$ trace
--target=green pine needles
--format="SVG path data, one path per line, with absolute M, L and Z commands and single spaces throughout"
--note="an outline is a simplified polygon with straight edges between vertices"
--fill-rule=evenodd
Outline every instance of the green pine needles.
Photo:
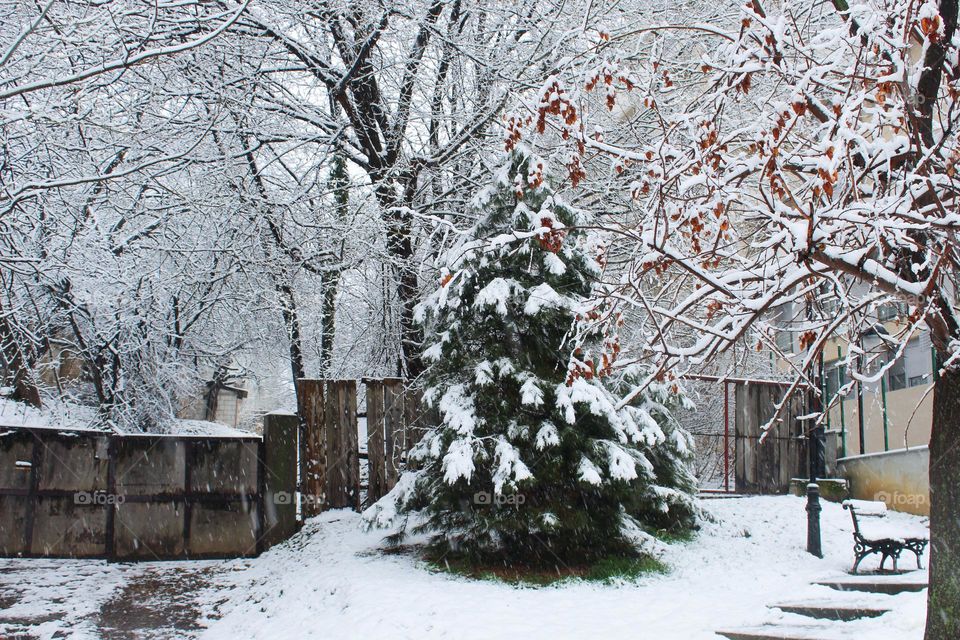
M 395 488 L 363 515 L 370 525 L 398 527 L 398 538 L 409 532 L 429 534 L 434 555 L 451 553 L 475 563 L 502 562 L 536 566 L 591 562 L 617 555 L 639 556 L 653 540 L 646 530 L 688 530 L 693 526 L 695 481 L 687 467 L 692 451 L 691 438 L 670 418 L 670 410 L 680 399 L 663 385 L 651 388 L 629 406 L 621 409 L 604 367 L 598 367 L 570 342 L 578 320 L 586 314 L 599 263 L 583 228 L 585 215 L 568 206 L 548 187 L 541 161 L 519 148 L 473 202 L 480 219 L 470 233 L 444 255 L 440 285 L 417 311 L 429 337 L 424 356 L 428 364 L 426 400 L 440 418 L 412 452 L 418 469 L 404 474 Z M 600 344 L 602 335 L 579 335 L 584 350 Z

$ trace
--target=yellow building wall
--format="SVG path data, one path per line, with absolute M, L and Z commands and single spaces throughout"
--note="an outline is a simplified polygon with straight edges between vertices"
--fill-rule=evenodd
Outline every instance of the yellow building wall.
M 863 399 L 864 425 L 864 444 L 861 458 L 859 407 L 857 396 L 858 387 L 854 383 L 850 393 L 842 403 L 834 402 L 830 408 L 828 429 L 837 435 L 839 459 L 836 474 L 848 480 L 853 498 L 884 501 L 891 509 L 923 515 L 929 515 L 928 449 L 932 425 L 933 392 L 931 383 L 886 392 L 886 439 L 884 433 L 884 409 L 883 394 L 878 383 L 875 392 L 865 384 Z M 846 354 L 848 343 L 842 338 L 832 338 L 824 345 L 825 367 L 829 367 Z M 778 361 L 777 369 L 792 376 L 795 372 L 786 362 Z M 892 335 L 900 329 L 895 322 L 885 322 L 885 326 Z
M 863 393 L 865 447 L 863 453 L 876 453 L 896 449 L 910 448 L 928 445 L 931 433 L 933 396 L 932 385 L 920 385 L 886 393 L 887 427 L 887 445 L 885 449 L 884 434 L 883 405 L 881 393 Z M 845 426 L 847 456 L 860 454 L 859 409 L 855 392 L 844 401 L 842 414 L 839 403 L 830 410 L 830 428 L 838 430 Z

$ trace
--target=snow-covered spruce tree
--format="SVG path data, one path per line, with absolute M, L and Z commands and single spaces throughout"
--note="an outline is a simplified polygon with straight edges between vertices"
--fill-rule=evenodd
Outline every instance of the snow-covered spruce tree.
M 441 285 L 418 309 L 418 319 L 428 328 L 426 403 L 436 409 L 440 422 L 413 450 L 420 469 L 406 472 L 394 490 L 364 514 L 371 525 L 397 526 L 399 539 L 408 531 L 430 533 L 435 553 L 452 552 L 479 563 L 491 561 L 543 566 L 585 562 L 612 555 L 636 555 L 648 537 L 644 529 L 688 528 L 693 524 L 695 482 L 687 468 L 691 440 L 669 416 L 670 392 L 658 388 L 620 411 L 606 380 L 619 347 L 607 348 L 598 365 L 591 361 L 589 349 L 604 349 L 592 335 L 571 355 L 570 335 L 579 314 L 592 313 L 587 305 L 599 264 L 582 230 L 584 215 L 561 202 L 545 181 L 543 161 L 519 149 L 473 202 L 480 218 L 469 234 L 443 257 Z

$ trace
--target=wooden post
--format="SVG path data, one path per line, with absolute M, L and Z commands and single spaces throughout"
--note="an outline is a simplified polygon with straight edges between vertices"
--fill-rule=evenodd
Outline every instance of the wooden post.
M 839 402 L 841 426 L 841 452 L 840 457 L 846 457 L 847 441 L 847 437 L 845 423 L 845 414 L 844 405 L 845 397 L 841 397 Z M 842 388 L 846 377 L 845 366 L 839 363 L 838 368 L 838 388 Z M 842 357 L 842 350 L 838 344 L 837 349 L 838 363 Z
M 403 380 L 396 378 L 383 380 L 384 422 L 384 434 L 386 448 L 385 457 L 385 475 L 387 492 L 394 487 L 399 477 L 400 457 L 403 453 L 404 421 L 404 407 Z
M 360 490 L 359 454 L 357 407 L 357 384 L 354 379 L 345 384 L 346 401 L 343 415 L 346 440 L 347 454 L 346 458 L 348 486 L 350 493 L 350 503 L 356 511 L 361 511 Z
M 889 451 L 889 442 L 888 419 L 885 376 L 880 378 L 881 386 L 882 416 L 883 424 L 884 452 Z
M 730 493 L 729 445 L 729 397 L 728 380 L 723 380 L 724 408 L 724 433 L 723 437 L 724 459 L 724 490 Z
M 367 493 L 367 504 L 372 504 L 387 492 L 385 472 L 384 414 L 383 410 L 384 402 L 384 391 L 382 381 L 371 379 L 365 379 L 366 391 L 367 419 L 368 488 Z
M 324 384 L 320 380 L 301 379 L 297 381 L 300 404 L 299 408 L 302 430 L 299 451 L 300 455 L 301 501 L 301 513 L 304 518 L 311 517 L 319 514 L 326 499 L 324 491 L 325 485 L 326 451 Z
M 404 424 L 405 428 L 404 441 L 404 448 L 406 453 L 409 454 L 410 450 L 419 442 L 426 430 L 426 425 L 424 424 L 426 417 L 422 407 L 423 401 L 423 393 L 417 389 L 407 388 L 404 393 L 404 409 L 405 413 Z

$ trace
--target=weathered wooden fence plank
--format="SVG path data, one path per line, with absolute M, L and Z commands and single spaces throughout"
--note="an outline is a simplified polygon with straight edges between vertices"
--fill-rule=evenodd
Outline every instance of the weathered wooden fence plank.
M 425 431 L 425 423 L 426 415 L 423 408 L 423 393 L 417 389 L 407 388 L 405 391 L 404 404 L 405 416 L 404 420 L 405 424 L 405 433 L 404 444 L 405 452 L 409 453 L 412 448 L 418 443 Z
M 349 504 L 357 511 L 361 510 L 360 494 L 359 450 L 357 420 L 357 381 L 351 380 L 345 384 L 346 403 L 344 408 L 343 421 L 346 438 L 347 455 L 345 460 L 347 467 L 347 478 L 349 485 Z
M 383 380 L 384 414 L 384 435 L 386 446 L 386 452 L 384 460 L 387 491 L 394 487 L 399 477 L 399 470 L 404 447 L 404 404 L 403 379 L 392 378 Z
M 367 503 L 371 504 L 387 493 L 384 455 L 385 457 L 383 397 L 383 386 L 380 380 L 368 379 L 364 381 L 366 386 L 367 428 L 368 478 Z
M 757 382 L 746 384 L 737 384 L 735 388 L 735 480 L 736 491 L 743 493 L 778 494 L 785 493 L 789 488 L 790 479 L 798 475 L 805 477 L 805 443 L 803 439 L 803 426 L 796 418 L 802 411 L 802 398 L 795 396 L 781 414 L 781 421 L 774 426 L 764 441 L 760 443 L 761 429 L 775 413 L 777 404 L 782 401 L 785 390 L 782 386 L 767 383 Z
M 325 445 L 327 455 L 322 475 L 324 488 L 324 495 L 323 508 L 329 508 L 337 500 L 334 496 L 340 481 L 339 466 L 340 458 L 342 454 L 340 440 L 336 425 L 339 415 L 339 405 L 337 395 L 337 384 L 332 381 L 325 381 L 325 389 L 323 421 L 324 425 Z
M 321 512 L 326 499 L 324 492 L 326 469 L 326 444 L 324 382 L 319 380 L 301 379 L 297 381 L 298 388 L 299 412 L 301 421 L 300 434 L 300 444 L 301 512 L 304 518 L 315 516 Z
M 325 486 L 326 504 L 328 508 L 349 508 L 359 509 L 359 461 L 356 401 L 356 381 L 352 380 L 327 381 L 325 409 L 327 437 L 326 478 Z

